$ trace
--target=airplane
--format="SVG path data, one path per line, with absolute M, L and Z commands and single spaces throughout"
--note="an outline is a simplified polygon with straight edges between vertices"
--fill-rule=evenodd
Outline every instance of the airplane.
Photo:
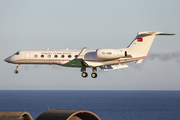
M 86 68 L 91 68 L 92 72 L 91 77 L 96 79 L 97 75 L 97 67 L 101 68 L 103 71 L 107 71 L 112 70 L 123 68 L 127 68 L 129 66 L 126 63 L 130 62 L 135 61 L 136 64 L 140 64 L 143 60 L 145 58 L 147 58 L 147 55 L 154 39 L 156 35 L 174 35 L 176 34 L 171 34 L 159 32 L 147 31 L 142 31 L 137 33 L 137 35 L 127 48 L 119 49 L 102 49 L 90 50 L 86 50 L 86 46 L 81 50 L 64 50 L 50 51 L 49 49 L 45 50 L 35 51 L 26 51 L 22 50 L 17 52 L 3 61 L 5 61 L 9 63 L 17 64 L 16 69 L 14 72 L 16 75 L 18 72 L 18 68 L 19 68 L 21 64 L 48 64 L 52 65 L 53 64 L 62 66 L 67 67 L 76 67 L 81 68 L 81 72 L 82 72 L 81 76 L 85 79 L 88 75 L 87 71 L 86 73 Z

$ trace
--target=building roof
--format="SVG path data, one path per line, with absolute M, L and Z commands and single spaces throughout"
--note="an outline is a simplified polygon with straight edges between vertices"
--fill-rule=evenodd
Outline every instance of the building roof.
M 0 112 L 0 120 L 33 120 L 32 116 L 27 112 Z
M 47 111 L 43 113 L 35 119 L 38 120 L 101 120 L 97 115 L 89 111 L 86 111 L 82 110 L 84 111 L 72 110 L 51 110 Z

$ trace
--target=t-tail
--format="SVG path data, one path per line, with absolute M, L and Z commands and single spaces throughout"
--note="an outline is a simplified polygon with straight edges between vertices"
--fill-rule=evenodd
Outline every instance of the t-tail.
M 143 32 L 138 32 L 137 36 L 136 37 L 132 42 L 127 48 L 127 53 L 131 55 L 133 57 L 147 57 L 147 55 L 149 51 L 154 39 L 156 35 L 176 35 L 174 34 L 170 34 L 159 32 L 145 31 L 141 31 Z M 142 59 L 137 62 L 139 63 L 143 62 L 142 61 Z

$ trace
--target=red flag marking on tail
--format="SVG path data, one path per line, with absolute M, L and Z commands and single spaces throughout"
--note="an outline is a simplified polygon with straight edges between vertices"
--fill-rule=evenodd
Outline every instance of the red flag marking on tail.
M 139 38 L 138 37 L 137 42 L 143 42 L 143 38 Z

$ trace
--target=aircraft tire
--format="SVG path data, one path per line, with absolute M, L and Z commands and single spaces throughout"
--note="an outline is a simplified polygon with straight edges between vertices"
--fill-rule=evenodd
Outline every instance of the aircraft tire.
M 88 76 L 87 72 L 82 72 L 82 74 L 81 74 L 83 78 L 86 78 Z
M 97 73 L 92 73 L 91 76 L 92 78 L 96 78 L 97 77 Z
M 14 73 L 17 74 L 18 74 L 18 70 L 15 70 Z

